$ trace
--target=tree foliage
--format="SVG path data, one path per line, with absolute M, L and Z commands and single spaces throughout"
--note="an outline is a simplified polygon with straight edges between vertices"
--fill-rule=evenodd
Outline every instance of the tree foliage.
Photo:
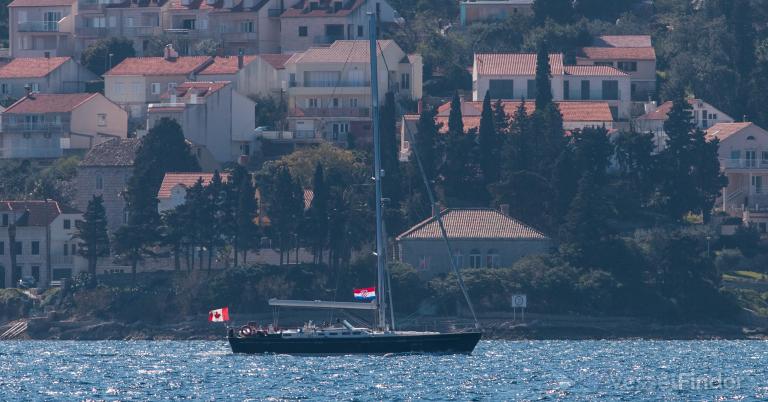
M 127 58 L 136 56 L 132 41 L 126 38 L 114 37 L 100 39 L 88 46 L 83 52 L 81 56 L 81 63 L 91 71 L 100 76 L 113 67 L 117 65 Z

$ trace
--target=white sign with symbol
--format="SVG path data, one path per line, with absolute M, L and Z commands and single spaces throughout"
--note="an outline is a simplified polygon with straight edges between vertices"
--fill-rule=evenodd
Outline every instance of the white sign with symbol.
M 511 298 L 511 303 L 513 308 L 526 308 L 527 306 L 527 295 L 513 295 Z

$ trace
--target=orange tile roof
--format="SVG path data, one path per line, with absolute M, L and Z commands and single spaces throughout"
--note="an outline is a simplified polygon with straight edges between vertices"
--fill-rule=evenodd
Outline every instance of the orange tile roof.
M 537 59 L 537 55 L 533 53 L 477 53 L 475 56 L 475 67 L 479 75 L 513 75 L 530 76 L 535 75 Z M 564 75 L 563 54 L 550 54 L 549 58 L 551 75 Z
M 708 129 L 706 133 L 707 137 L 712 138 L 716 138 L 722 141 L 723 140 L 749 127 L 754 125 L 754 123 L 748 122 L 740 122 L 736 123 L 720 123 L 716 124 Z
M 259 57 L 276 69 L 284 69 L 286 62 L 290 59 L 293 54 L 261 54 L 256 57 Z
M 633 48 L 652 47 L 652 40 L 650 35 L 603 35 L 595 38 L 594 46 L 601 47 L 618 47 Z
M 55 113 L 65 113 L 70 112 L 83 103 L 92 98 L 100 95 L 96 93 L 55 94 L 36 93 L 24 97 L 6 109 L 4 114 L 32 114 Z
M 613 117 L 611 113 L 609 104 L 605 102 L 581 101 L 563 101 L 556 102 L 563 117 L 563 122 L 613 122 Z M 477 101 L 466 101 L 462 103 L 462 119 L 466 130 L 479 128 L 483 102 Z M 441 132 L 445 133 L 448 129 L 448 120 L 450 113 L 450 101 L 439 106 L 436 118 L 436 123 L 442 123 Z M 503 101 L 502 104 L 507 115 L 512 118 L 522 102 L 520 101 Z M 532 101 L 526 103 L 526 110 L 530 115 L 535 111 L 535 103 Z M 419 118 L 416 114 L 415 119 Z
M 657 107 L 656 109 L 637 118 L 639 120 L 667 120 L 668 114 L 671 110 L 673 105 L 673 101 L 666 101 Z M 692 105 L 703 102 L 701 99 L 691 98 L 687 101 Z
M 238 56 L 230 56 L 228 57 L 215 57 L 213 63 L 201 71 L 199 75 L 235 74 L 239 71 L 238 64 Z M 243 57 L 243 64 L 244 66 L 249 64 L 256 59 L 257 56 L 249 55 Z
M 566 75 L 591 76 L 627 76 L 629 75 L 613 67 L 609 66 L 581 65 L 574 66 L 564 66 L 564 71 Z
M 228 81 L 211 82 L 199 81 L 192 82 L 188 81 L 178 85 L 175 89 L 177 97 L 183 97 L 188 95 L 195 94 L 199 97 L 205 97 L 218 91 L 230 84 Z
M 585 47 L 581 49 L 582 56 L 596 60 L 656 60 L 656 55 L 653 47 L 645 48 L 613 47 Z
M 41 57 L 32 57 L 30 58 L 15 58 L 0 68 L 0 78 L 40 78 L 46 76 L 71 59 L 70 57 L 53 57 L 49 58 Z
M 106 76 L 134 75 L 139 76 L 178 75 L 188 75 L 197 72 L 206 67 L 213 61 L 213 58 L 208 56 L 191 56 L 187 57 L 179 57 L 175 60 L 167 60 L 162 57 L 138 57 L 128 58 L 104 74 Z
M 448 237 L 454 239 L 497 239 L 520 240 L 548 240 L 547 236 L 535 229 L 523 223 L 496 210 L 485 208 L 469 208 L 465 209 L 445 209 L 440 212 Z M 430 240 L 443 238 L 436 217 L 430 217 L 398 236 L 396 240 Z
M 75 0 L 15 0 L 7 6 L 9 7 L 41 7 L 64 6 L 71 6 Z
M 296 63 L 340 62 L 341 63 L 366 63 L 370 60 L 369 46 L 369 42 L 365 40 L 339 40 L 326 47 L 314 47 L 307 50 L 302 53 L 296 53 L 297 57 L 290 57 L 291 62 Z M 391 40 L 379 40 L 377 52 L 380 55 L 382 51 L 390 46 L 397 46 L 395 42 Z M 391 63 L 396 64 L 396 60 Z
M 157 198 L 170 198 L 172 188 L 178 185 L 181 185 L 187 188 L 194 186 L 200 178 L 202 180 L 204 186 L 207 186 L 212 180 L 214 173 L 183 173 L 176 172 L 172 173 L 166 173 L 157 194 Z M 226 182 L 229 178 L 229 173 L 224 172 L 220 174 L 223 182 Z

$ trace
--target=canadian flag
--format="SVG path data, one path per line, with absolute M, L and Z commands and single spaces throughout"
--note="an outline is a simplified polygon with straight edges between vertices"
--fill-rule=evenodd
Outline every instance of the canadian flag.
M 229 321 L 229 316 L 228 307 L 212 310 L 209 313 L 208 322 L 222 322 Z

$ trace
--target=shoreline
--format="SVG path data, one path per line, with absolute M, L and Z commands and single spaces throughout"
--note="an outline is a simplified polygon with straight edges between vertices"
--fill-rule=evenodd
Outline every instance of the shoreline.
M 648 319 L 631 317 L 604 317 L 527 314 L 525 321 L 515 320 L 506 315 L 484 316 L 479 319 L 484 340 L 682 340 L 768 340 L 768 327 L 761 319 L 749 325 L 717 322 L 664 323 Z M 53 314 L 45 317 L 36 317 L 6 322 L 0 326 L 0 335 L 19 322 L 26 322 L 27 329 L 11 339 L 44 340 L 79 340 L 88 341 L 111 340 L 221 340 L 227 335 L 224 325 L 207 323 L 204 317 L 194 317 L 166 323 L 123 322 L 82 317 L 60 319 Z M 404 330 L 427 330 L 454 331 L 472 327 L 471 320 L 443 317 L 433 317 L 399 329 Z M 265 323 L 272 319 L 266 315 L 251 315 L 238 320 L 239 324 L 249 321 Z

